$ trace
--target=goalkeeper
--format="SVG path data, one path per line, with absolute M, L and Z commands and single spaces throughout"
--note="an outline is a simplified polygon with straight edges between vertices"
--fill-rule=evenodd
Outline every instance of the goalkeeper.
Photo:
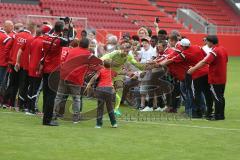
M 144 66 L 136 61 L 133 55 L 130 55 L 129 52 L 131 49 L 131 42 L 127 40 L 124 40 L 122 43 L 121 41 L 120 50 L 116 50 L 101 57 L 102 60 L 111 60 L 111 62 L 112 70 L 119 74 L 118 75 L 118 76 L 113 79 L 113 83 L 116 91 L 116 100 L 114 112 L 116 116 L 120 116 L 121 114 L 121 112 L 119 111 L 120 101 L 121 103 L 121 98 L 120 96 L 122 91 L 120 90 L 119 90 L 123 85 L 123 77 L 124 79 L 122 72 L 123 66 L 127 63 L 129 63 L 141 70 L 145 67 Z

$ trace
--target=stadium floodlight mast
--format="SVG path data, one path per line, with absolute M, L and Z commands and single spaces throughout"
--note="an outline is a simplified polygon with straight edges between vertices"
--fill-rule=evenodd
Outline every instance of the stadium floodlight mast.
M 38 22 L 40 23 L 45 22 L 49 22 L 53 24 L 56 23 L 54 22 L 61 19 L 59 18 L 66 18 L 63 16 L 53 16 L 37 15 L 26 15 L 25 17 L 24 15 L 26 22 L 27 23 L 31 21 L 38 23 Z M 73 20 L 72 21 L 76 28 L 82 28 L 87 29 L 88 23 L 88 19 L 85 17 L 69 17 Z

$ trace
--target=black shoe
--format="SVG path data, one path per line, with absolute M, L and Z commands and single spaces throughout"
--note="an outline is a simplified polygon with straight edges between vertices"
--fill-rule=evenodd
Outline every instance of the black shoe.
M 58 122 L 54 121 L 50 121 L 49 123 L 43 123 L 43 125 L 52 126 L 59 126 Z
M 203 118 L 203 115 L 202 114 L 194 113 L 192 114 L 192 118 Z
M 225 120 L 225 116 L 223 116 L 219 115 L 221 116 L 216 116 L 215 119 L 218 120 Z
M 206 116 L 206 120 L 210 120 L 214 118 L 214 116 L 210 115 L 208 116 Z
M 225 120 L 225 117 L 223 116 L 214 116 L 206 120 L 214 121 L 221 120 Z
M 196 119 L 200 119 L 204 117 L 197 115 L 193 115 L 192 118 Z
M 203 118 L 203 113 L 202 115 L 201 109 L 197 109 L 193 111 L 192 114 L 192 118 Z

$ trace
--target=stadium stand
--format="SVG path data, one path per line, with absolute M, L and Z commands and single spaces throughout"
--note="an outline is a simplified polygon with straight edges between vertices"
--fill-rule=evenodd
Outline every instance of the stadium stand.
M 114 30 L 135 30 L 141 26 L 147 26 L 153 29 L 153 22 L 156 17 L 160 18 L 159 27 L 168 31 L 175 29 L 185 33 L 191 33 L 191 30 L 187 28 L 180 22 L 176 21 L 176 12 L 178 7 L 187 7 L 192 8 L 201 15 L 216 25 L 219 26 L 235 27 L 240 25 L 240 18 L 224 0 L 213 1 L 215 0 L 194 0 L 196 1 L 188 0 L 143 0 L 139 1 L 131 0 L 63 0 L 43 0 L 35 1 L 35 5 L 31 2 L 34 0 L 29 0 L 29 4 L 20 4 L 24 1 L 26 3 L 27 0 L 22 0 L 17 1 L 11 0 L 3 0 L 4 3 L 0 3 L 0 21 L 3 21 L 7 19 L 18 21 L 22 15 L 40 15 L 61 16 L 84 17 L 88 17 L 88 26 L 99 29 Z M 42 19 L 38 19 L 39 22 L 44 20 Z M 13 2 L 11 3 L 6 3 L 7 2 Z
M 177 8 L 182 7 L 187 7 L 192 8 L 197 12 L 204 17 L 205 17 L 213 23 L 217 25 L 226 26 L 235 26 L 240 24 L 240 21 L 239 16 L 236 15 L 231 7 L 223 0 L 213 1 L 215 0 L 194 0 L 196 1 L 188 0 L 170 0 L 172 1 L 166 0 L 155 0 L 156 3 L 158 7 L 164 10 L 164 12 L 165 12 L 174 16 L 176 15 Z
M 182 24 L 177 23 L 172 17 L 161 11 L 155 6 L 151 5 L 151 3 L 147 0 L 136 1 L 134 0 L 112 0 L 108 2 L 110 2 L 112 7 L 120 12 L 120 14 L 127 16 L 130 20 L 136 22 L 138 25 L 143 26 L 153 27 L 154 18 L 159 17 L 161 23 L 159 23 L 159 27 L 168 31 L 174 29 L 176 29 L 182 32 L 189 32 L 188 30 L 184 28 Z
M 84 0 L 75 1 L 73 0 L 63 1 L 41 0 L 41 5 L 42 9 L 50 9 L 53 16 L 63 16 L 84 17 L 88 17 L 88 25 L 99 29 L 124 29 L 122 30 L 129 29 L 135 29 L 138 27 L 137 26 L 133 24 L 128 20 L 121 16 L 117 13 L 112 10 L 112 8 L 98 0 L 94 0 L 90 1 Z
M 53 1 L 51 0 L 40 0 L 40 4 L 38 5 L 23 4 L 11 3 L 0 3 L 1 10 L 0 13 L 1 17 L 1 21 L 8 19 L 13 19 L 17 20 L 20 15 L 34 14 L 39 15 L 65 16 L 82 17 L 88 17 L 88 25 L 98 29 L 127 30 L 134 30 L 143 25 L 147 26 L 152 27 L 155 17 L 160 17 L 161 22 L 160 27 L 167 30 L 177 29 L 184 32 L 189 32 L 188 30 L 184 29 L 182 25 L 177 23 L 177 22 L 166 14 L 162 12 L 154 6 L 152 6 L 150 2 L 146 0 L 142 1 L 133 1 L 129 0 L 128 3 L 122 3 L 123 1 L 110 1 L 94 0 L 90 1 L 86 0 L 77 0 L 79 1 L 71 0 L 66 1 L 60 0 Z M 113 10 L 119 9 L 118 12 Z M 135 21 L 138 25 L 134 24 Z M 67 3 L 70 1 L 72 3 Z M 144 8 L 144 10 L 141 9 Z
M 43 14 L 39 5 L 24 4 L 8 3 L 0 3 L 0 20 L 1 22 L 5 20 L 10 19 L 16 20 L 18 19 L 20 15 L 24 15 L 33 14 L 39 15 Z

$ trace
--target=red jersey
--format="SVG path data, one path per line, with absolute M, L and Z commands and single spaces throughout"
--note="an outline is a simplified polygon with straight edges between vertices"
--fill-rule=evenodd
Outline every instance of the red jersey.
M 205 57 L 204 61 L 209 64 L 209 71 L 208 82 L 211 84 L 224 84 L 226 83 L 227 69 L 228 55 L 225 49 L 221 46 L 216 45 L 216 46 L 212 48 L 212 50 L 208 56 L 206 57 Z
M 21 49 L 22 49 L 23 52 L 22 53 L 20 61 L 20 65 L 24 70 L 28 70 L 29 66 L 28 67 L 29 63 L 30 49 L 30 47 L 32 42 L 34 38 L 35 37 L 29 37 L 29 38 L 26 43 L 26 44 L 23 45 Z
M 8 34 L 11 38 L 6 44 L 5 47 L 5 52 L 4 53 L 7 57 L 6 56 L 7 60 L 7 62 L 8 64 L 10 60 L 9 56 L 10 58 L 10 53 L 12 46 L 14 37 L 15 37 L 16 32 L 14 31 L 12 31 L 12 32 Z
M 32 39 L 32 37 L 31 32 L 27 30 L 22 30 L 24 31 L 20 32 L 15 35 L 13 35 L 13 41 L 12 39 L 11 44 L 6 44 L 10 46 L 7 46 L 8 50 L 11 47 L 9 59 L 9 63 L 13 65 L 17 64 L 16 63 L 17 54 L 19 49 L 26 45 L 27 41 L 31 39 Z
M 102 68 L 101 70 L 100 68 L 99 75 L 99 81 L 97 86 L 100 87 L 113 87 L 113 83 L 112 81 L 113 77 L 116 77 L 117 75 L 118 74 L 110 69 L 106 68 Z
M 29 59 L 30 57 L 29 62 L 28 71 L 28 75 L 32 77 L 40 77 L 40 75 L 36 74 L 39 64 L 40 61 L 43 56 L 42 50 L 43 44 L 43 37 L 41 36 L 37 36 L 39 37 L 35 37 L 32 41 L 29 48 L 30 48 L 29 55 Z
M 171 75 L 179 80 L 181 80 L 181 81 L 185 79 L 185 77 L 186 69 L 184 65 L 180 63 L 173 63 L 168 65 L 168 71 Z M 157 57 L 155 61 L 158 63 L 159 63 L 165 60 L 166 59 L 171 59 L 176 56 L 180 54 L 181 52 L 181 51 L 174 48 L 168 48 L 170 47 L 166 48 L 162 54 L 161 53 L 159 57 Z
M 17 32 L 13 31 L 12 32 L 8 34 L 12 39 L 13 37 Z
M 181 43 L 182 42 L 178 41 L 175 46 L 174 49 L 179 50 L 177 51 L 182 51 L 183 49 L 181 45 Z
M 176 62 L 172 63 L 168 65 L 169 73 L 174 77 L 181 81 L 183 81 L 185 79 L 185 75 L 187 70 L 186 66 L 182 63 L 174 63 Z M 167 58 L 168 59 L 172 59 L 172 58 L 177 56 L 180 55 L 182 56 L 182 53 L 178 50 L 174 50 L 173 48 L 169 48 L 170 52 L 169 50 L 170 53 Z
M 205 52 L 198 46 L 191 46 L 185 50 L 182 51 L 182 54 L 178 54 L 178 55 L 172 58 L 173 62 L 177 63 L 181 63 L 181 64 L 185 65 L 186 72 L 192 66 L 194 66 L 205 57 Z M 192 79 L 196 79 L 203 76 L 208 74 L 208 65 L 198 70 L 192 74 Z
M 66 80 L 78 85 L 82 86 L 84 82 L 84 77 L 88 69 L 88 65 L 86 62 L 91 54 L 91 52 L 87 49 L 81 48 L 77 47 L 79 48 L 74 48 L 70 50 L 69 51 L 62 65 L 61 64 L 60 76 L 62 80 Z
M 153 60 L 157 63 L 159 63 L 166 59 L 166 58 L 174 52 L 175 51 L 170 48 L 166 48 L 163 52 L 159 52 L 159 53 L 155 60 Z
M 65 62 L 67 56 L 71 48 L 67 47 L 63 47 L 62 49 L 61 58 L 61 65 L 64 61 Z
M 57 68 L 60 67 L 61 58 L 62 48 L 62 47 L 67 45 L 69 43 L 67 39 L 60 37 L 56 34 L 55 33 L 51 34 L 45 34 L 43 37 L 43 44 L 44 62 L 43 73 L 50 73 L 56 71 Z
M 8 59 L 8 55 L 5 51 L 5 47 L 6 43 L 11 39 L 10 35 L 9 37 L 6 32 L 2 30 L 0 30 L 0 66 L 5 67 L 6 67 L 8 63 L 7 64 Z

